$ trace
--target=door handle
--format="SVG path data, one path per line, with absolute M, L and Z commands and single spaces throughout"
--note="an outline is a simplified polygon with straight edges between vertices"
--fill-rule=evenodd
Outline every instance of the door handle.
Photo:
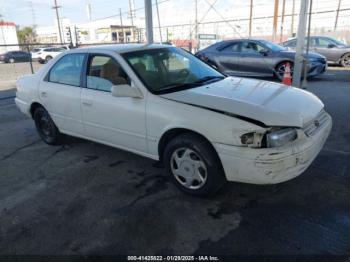
M 41 94 L 42 97 L 47 97 L 47 92 L 42 91 Z
M 85 100 L 81 102 L 83 103 L 82 104 L 87 106 L 91 106 L 93 104 L 92 100 Z

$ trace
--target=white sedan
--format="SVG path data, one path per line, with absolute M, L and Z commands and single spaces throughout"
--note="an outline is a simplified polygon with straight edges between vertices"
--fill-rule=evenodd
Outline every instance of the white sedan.
M 193 195 L 206 195 L 215 193 L 226 181 L 236 181 L 257 184 L 273 184 L 289 180 L 301 174 L 312 162 L 323 146 L 330 132 L 332 124 L 331 117 L 325 112 L 323 103 L 313 94 L 299 89 L 265 81 L 225 76 L 187 52 L 172 46 L 128 44 L 93 47 L 73 50 L 60 54 L 34 75 L 21 77 L 17 82 L 17 92 L 16 103 L 21 111 L 34 119 L 40 137 L 48 144 L 57 144 L 62 142 L 62 134 L 76 136 L 133 152 L 152 159 L 163 161 L 167 171 L 176 185 L 182 190 Z

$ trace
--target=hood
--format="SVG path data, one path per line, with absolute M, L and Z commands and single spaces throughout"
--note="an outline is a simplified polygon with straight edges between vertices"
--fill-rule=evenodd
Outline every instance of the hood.
M 264 123 L 267 126 L 284 126 L 301 127 L 306 123 L 315 118 L 322 109 L 324 105 L 316 96 L 306 91 L 276 83 L 252 79 L 232 77 L 227 77 L 221 81 L 182 91 L 161 95 L 161 97 L 172 100 L 206 108 L 225 112 Z

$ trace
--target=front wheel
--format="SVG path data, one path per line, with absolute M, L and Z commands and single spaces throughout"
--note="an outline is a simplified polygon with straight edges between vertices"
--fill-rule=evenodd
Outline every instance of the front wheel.
M 44 142 L 50 145 L 55 145 L 60 144 L 62 135 L 61 134 L 51 118 L 49 114 L 43 107 L 38 107 L 40 108 L 35 109 L 34 114 L 33 116 L 36 127 L 37 130 L 39 135 Z
M 226 180 L 221 163 L 214 149 L 207 141 L 200 137 L 192 134 L 184 134 L 176 137 L 166 146 L 164 153 L 164 161 L 165 167 L 172 180 L 179 189 L 191 195 L 202 196 L 213 195 L 221 188 Z
M 344 67 L 350 67 L 350 53 L 343 55 L 343 57 L 341 59 L 340 64 Z
M 14 63 L 15 61 L 15 59 L 14 58 L 10 58 L 8 61 L 10 62 L 8 63 Z
M 275 70 L 274 74 L 275 73 L 276 78 L 280 81 L 284 80 L 283 79 L 286 67 L 286 66 L 288 62 L 282 62 L 276 66 Z M 289 62 L 290 66 L 291 76 L 293 76 L 293 73 L 294 67 L 293 63 Z

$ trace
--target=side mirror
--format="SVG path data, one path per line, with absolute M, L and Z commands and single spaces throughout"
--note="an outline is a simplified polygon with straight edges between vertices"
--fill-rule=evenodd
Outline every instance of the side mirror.
M 115 85 L 111 87 L 111 92 L 112 96 L 117 97 L 124 97 L 139 98 L 143 98 L 143 94 L 142 93 L 137 87 L 132 87 L 131 85 L 125 84 L 121 84 L 123 85 Z
M 263 49 L 259 51 L 260 54 L 264 56 L 267 56 L 269 52 L 269 50 L 265 49 Z
M 333 48 L 337 46 L 334 44 L 328 44 L 327 48 L 328 47 L 329 48 Z

